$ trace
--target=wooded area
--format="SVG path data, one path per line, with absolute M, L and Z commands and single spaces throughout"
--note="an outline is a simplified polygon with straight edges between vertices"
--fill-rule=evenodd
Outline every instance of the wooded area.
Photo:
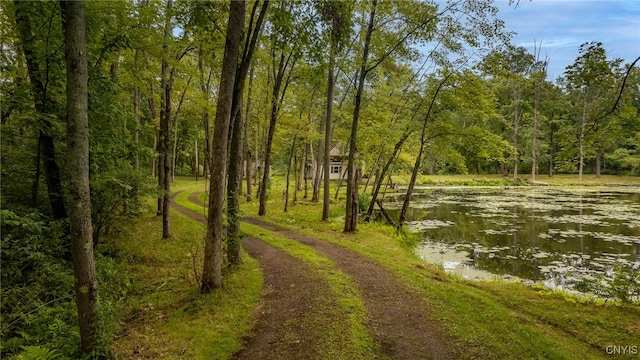
M 401 228 L 418 174 L 500 173 L 521 182 L 559 173 L 596 174 L 640 175 L 640 71 L 633 64 L 607 57 L 606 45 L 595 40 L 577 48 L 575 62 L 557 79 L 548 79 L 544 43 L 533 53 L 509 43 L 510 35 L 492 2 L 480 0 L 441 2 L 409 0 L 399 1 L 268 0 L 248 1 L 105 1 L 85 2 L 17 1 L 0 3 L 1 72 L 2 250 L 2 353 L 15 354 L 47 334 L 45 322 L 33 324 L 25 314 L 72 296 L 68 292 L 75 282 L 82 351 L 102 353 L 110 340 L 102 338 L 93 249 L 122 222 L 145 211 L 147 196 L 157 197 L 157 214 L 163 216 L 163 237 L 171 242 L 170 184 L 179 174 L 210 180 L 209 210 L 201 292 L 221 287 L 223 270 L 240 262 L 240 237 L 238 223 L 243 200 L 260 202 L 259 216 L 278 209 L 267 209 L 270 186 L 273 174 L 294 178 L 284 196 L 324 203 L 317 219 L 328 220 L 332 204 L 329 192 L 330 150 L 335 147 L 346 157 L 344 179 L 338 180 L 346 189 L 344 232 L 356 232 L 360 215 L 361 183 L 371 187 L 370 216 L 378 194 L 394 174 L 411 174 L 404 207 L 396 225 Z M 76 313 L 66 307 L 60 321 L 68 326 Z M 76 275 L 58 276 L 71 261 Z M 74 355 L 77 343 L 59 346 Z

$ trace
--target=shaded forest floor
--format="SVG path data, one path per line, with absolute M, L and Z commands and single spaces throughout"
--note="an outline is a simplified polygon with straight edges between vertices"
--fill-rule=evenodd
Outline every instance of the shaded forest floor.
M 128 309 L 135 317 L 120 330 L 114 349 L 119 358 L 140 358 L 335 359 L 507 358 L 606 358 L 608 345 L 636 345 L 640 334 L 640 307 L 633 305 L 607 303 L 520 284 L 497 282 L 475 283 L 446 275 L 442 270 L 418 260 L 403 239 L 381 224 L 365 224 L 356 235 L 342 235 L 339 205 L 332 205 L 332 220 L 324 223 L 315 220 L 321 207 L 302 198 L 285 213 L 280 210 L 282 199 L 270 199 L 268 216 L 259 219 L 246 216 L 253 213 L 255 202 L 244 205 L 245 218 L 241 228 L 244 235 L 245 260 L 239 268 L 225 276 L 225 287 L 211 300 L 197 293 L 198 263 L 202 259 L 197 250 L 204 233 L 204 184 L 192 184 L 175 197 L 173 221 L 189 224 L 187 235 L 174 233 L 174 238 L 155 244 L 168 247 L 173 240 L 191 240 L 190 258 L 181 262 L 184 284 L 171 291 L 186 294 L 181 302 L 166 299 L 167 306 L 158 305 L 151 312 L 143 302 Z M 144 301 L 155 303 L 154 287 L 168 288 L 167 280 L 157 280 L 149 289 Z

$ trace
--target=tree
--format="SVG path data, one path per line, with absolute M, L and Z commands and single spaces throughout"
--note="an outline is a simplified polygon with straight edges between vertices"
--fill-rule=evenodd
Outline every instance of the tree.
M 435 107 L 436 101 L 440 92 L 445 86 L 453 73 L 451 72 L 443 75 L 442 80 L 437 85 L 433 93 L 423 124 L 420 137 L 420 146 L 412 172 L 410 181 L 400 214 L 397 226 L 399 230 L 403 226 L 415 183 L 416 181 L 421 162 L 424 149 L 427 142 L 430 139 L 426 131 L 433 112 L 435 111 Z
M 172 82 L 169 78 L 169 69 L 168 58 L 169 56 L 168 41 L 171 36 L 172 27 L 171 23 L 173 0 L 167 0 L 164 29 L 164 42 L 162 48 L 161 81 L 161 99 L 160 122 L 158 141 L 159 165 L 158 180 L 161 193 L 161 202 L 158 210 L 162 214 L 163 238 L 171 237 L 169 207 L 171 165 L 170 156 L 170 129 L 171 107 L 171 92 Z
M 259 1 L 254 2 L 251 14 L 240 61 L 237 69 L 234 86 L 231 111 L 229 160 L 227 182 L 227 253 L 230 264 L 237 265 L 240 261 L 239 209 L 239 194 L 241 190 L 242 170 L 242 141 L 243 125 L 242 110 L 245 83 L 256 46 L 267 10 L 270 1 L 264 0 L 256 17 Z
M 56 158 L 56 154 L 53 136 L 51 135 L 52 125 L 50 115 L 52 104 L 48 90 L 48 83 L 51 59 L 46 58 L 43 70 L 36 54 L 36 37 L 32 32 L 31 23 L 27 8 L 28 4 L 15 0 L 15 16 L 16 26 L 25 58 L 31 86 L 35 109 L 39 113 L 42 123 L 39 133 L 37 155 L 37 170 L 33 188 L 37 189 L 39 176 L 40 154 L 44 157 L 43 161 L 48 195 L 54 219 L 61 219 L 66 218 L 67 214 L 64 203 L 62 185 L 60 179 L 60 172 Z M 37 192 L 34 189 L 34 203 Z M 49 43 L 47 38 L 47 48 Z
M 354 107 L 349 149 L 347 194 L 344 232 L 355 232 L 358 221 L 358 191 L 356 163 L 362 160 L 357 158 L 358 140 L 358 121 L 362 104 L 364 85 L 368 74 L 386 60 L 392 57 L 410 59 L 416 59 L 416 51 L 410 47 L 413 42 L 436 42 L 439 46 L 428 56 L 441 62 L 435 66 L 441 66 L 448 62 L 449 53 L 464 53 L 464 42 L 472 47 L 481 47 L 480 39 L 484 39 L 486 44 L 492 40 L 507 40 L 508 34 L 503 33 L 504 22 L 493 18 L 498 10 L 482 1 L 450 2 L 440 9 L 436 4 L 410 1 L 378 4 L 377 0 L 373 0 L 370 10 L 367 25 L 361 25 L 361 29 L 366 29 L 363 45 L 362 58 L 359 62 L 359 69 L 357 73 L 357 88 L 354 98 Z M 381 44 L 372 40 L 373 30 L 382 39 Z M 375 56 L 374 60 L 368 60 L 370 49 Z M 378 6 L 380 11 L 379 19 L 375 19 Z M 381 22 L 377 27 L 376 21 Z
M 535 68 L 532 74 L 532 77 L 534 81 L 534 115 L 532 129 L 532 158 L 531 181 L 536 181 L 537 167 L 537 146 L 536 146 L 540 104 L 541 98 L 541 93 L 546 77 L 546 71 L 549 60 L 546 56 L 544 61 L 541 61 L 539 54 L 541 49 L 541 45 L 537 48 L 535 58 L 536 56 Z
M 356 93 L 354 100 L 353 120 L 352 119 L 347 170 L 347 187 L 346 210 L 344 232 L 355 232 L 357 227 L 358 219 L 358 186 L 356 170 L 357 139 L 358 123 L 365 81 L 367 74 L 371 69 L 368 69 L 369 48 L 373 31 L 377 4 L 377 0 L 372 1 L 363 48 L 362 58 L 360 62 L 360 67 Z
M 578 178 L 580 182 L 583 176 L 585 159 L 588 155 L 586 149 L 589 141 L 594 140 L 587 138 L 589 134 L 597 130 L 598 122 L 598 114 L 603 113 L 602 104 L 603 100 L 611 94 L 614 84 L 612 69 L 620 60 L 609 62 L 606 57 L 606 52 L 601 42 L 582 43 L 579 49 L 579 54 L 574 63 L 566 67 L 565 76 L 569 90 L 580 98 L 578 130 L 577 134 L 578 150 Z M 598 158 L 600 154 L 594 154 Z
M 224 184 L 227 162 L 227 150 L 233 93 L 238 61 L 238 54 L 244 26 L 245 6 L 245 1 L 232 1 L 229 13 L 222 71 L 220 81 L 214 128 L 213 156 L 211 163 L 211 178 L 209 192 L 209 198 L 204 260 L 202 278 L 201 291 L 208 294 L 212 289 L 222 287 L 222 251 L 223 223 Z
M 86 353 L 90 352 L 94 346 L 94 335 L 96 323 L 96 307 L 98 299 L 98 287 L 93 250 L 90 192 L 89 183 L 89 138 L 88 115 L 88 84 L 85 27 L 85 1 L 64 1 L 60 3 L 62 9 L 65 46 L 65 55 L 67 74 L 67 165 L 69 200 L 72 205 L 69 209 L 69 220 L 71 236 L 71 246 L 74 269 L 76 305 L 77 306 L 82 350 Z
M 266 216 L 266 208 L 268 185 L 270 173 L 272 149 L 276 125 L 288 88 L 292 80 L 292 72 L 303 52 L 304 46 L 309 44 L 313 37 L 310 32 L 313 30 L 311 14 L 306 4 L 297 4 L 293 2 L 281 2 L 278 7 L 273 9 L 270 25 L 269 39 L 270 62 L 270 78 L 271 84 L 269 121 L 264 152 L 264 159 L 262 179 L 259 191 L 259 207 L 258 216 Z
M 497 81 L 504 82 L 504 87 L 509 90 L 510 101 L 504 100 L 504 105 L 505 117 L 509 115 L 512 117 L 511 128 L 512 132 L 511 136 L 513 148 L 512 156 L 513 168 L 513 175 L 514 179 L 518 179 L 518 168 L 520 160 L 520 154 L 521 150 L 519 146 L 520 128 L 522 124 L 523 115 L 528 104 L 525 94 L 527 78 L 532 72 L 535 62 L 534 56 L 528 53 L 526 48 L 509 46 L 507 49 L 501 52 L 494 52 L 485 58 L 483 66 L 486 71 L 494 76 Z
M 327 83 L 326 100 L 324 148 L 323 165 L 325 173 L 324 180 L 322 221 L 328 221 L 330 214 L 330 180 L 328 174 L 330 159 L 330 152 L 332 145 L 332 138 L 331 134 L 332 126 L 334 94 L 334 78 L 336 54 L 342 47 L 344 40 L 348 37 L 351 26 L 350 13 L 351 11 L 349 2 L 339 1 L 330 1 L 322 4 L 321 12 L 325 21 L 330 24 L 329 29 L 329 44 L 330 48 L 327 75 Z

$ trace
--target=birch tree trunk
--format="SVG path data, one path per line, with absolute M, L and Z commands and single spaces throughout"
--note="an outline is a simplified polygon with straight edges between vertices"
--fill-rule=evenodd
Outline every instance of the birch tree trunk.
M 579 138 L 579 181 L 582 181 L 583 176 L 584 158 L 584 142 L 586 122 L 587 121 L 586 117 L 587 99 L 587 92 L 585 91 L 583 103 L 583 108 L 581 122 Z

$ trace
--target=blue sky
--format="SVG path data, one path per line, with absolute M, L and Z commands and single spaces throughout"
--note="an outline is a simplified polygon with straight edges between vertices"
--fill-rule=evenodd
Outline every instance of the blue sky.
M 513 45 L 526 47 L 533 54 L 534 40 L 542 44 L 541 57 L 549 56 L 549 79 L 553 80 L 562 74 L 566 66 L 572 64 L 578 55 L 578 46 L 584 42 L 597 41 L 602 42 L 609 59 L 618 58 L 624 59 L 624 63 L 630 63 L 640 55 L 640 0 L 627 1 L 617 0 L 521 0 L 516 9 L 514 5 L 509 6 L 507 0 L 496 0 L 496 4 L 500 9 L 498 16 L 505 21 L 506 29 L 517 33 L 512 40 Z

